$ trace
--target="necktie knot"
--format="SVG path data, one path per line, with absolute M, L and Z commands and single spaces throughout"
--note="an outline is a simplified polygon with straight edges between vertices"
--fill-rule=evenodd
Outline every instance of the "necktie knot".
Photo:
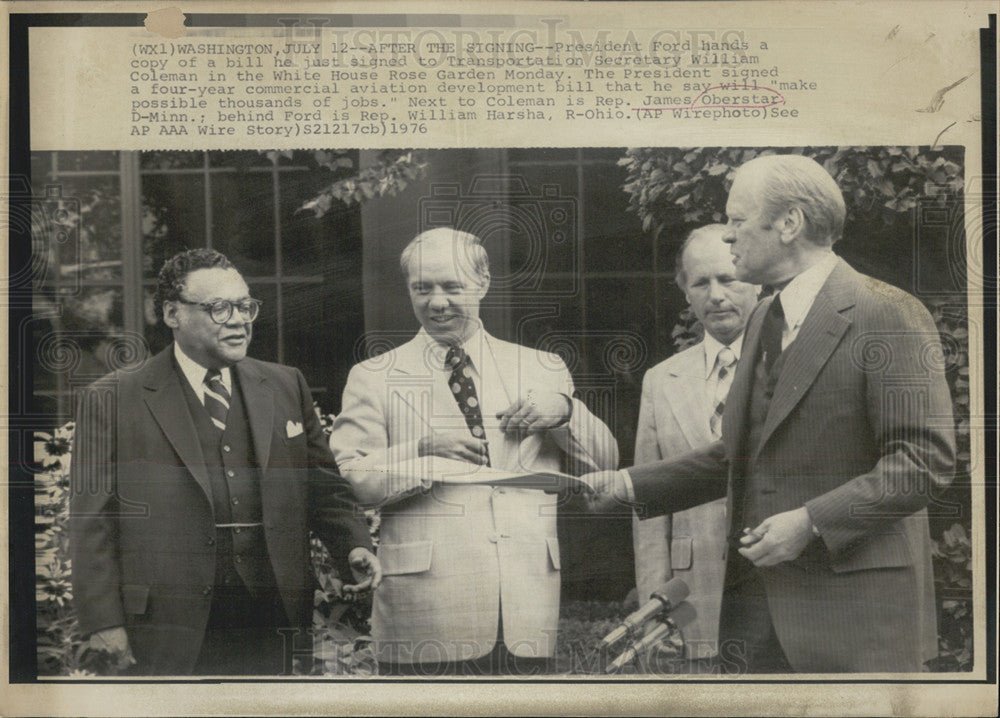
M 781 296 L 779 292 L 774 298 L 769 308 L 769 312 L 773 315 L 772 316 L 783 321 L 785 317 L 781 300 Z
M 717 376 L 720 381 L 724 380 L 732 370 L 737 360 L 734 351 L 728 347 L 723 347 L 719 352 L 717 356 L 716 362 L 718 369 Z
M 451 346 L 446 354 L 445 363 L 446 367 L 453 370 L 461 367 L 468 362 L 468 355 L 461 347 Z

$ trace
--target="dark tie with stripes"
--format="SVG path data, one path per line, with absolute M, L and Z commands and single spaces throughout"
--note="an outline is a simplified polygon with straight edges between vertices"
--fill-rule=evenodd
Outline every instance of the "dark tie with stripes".
M 226 427 L 226 420 L 229 409 L 231 396 L 222 380 L 221 372 L 216 369 L 209 369 L 204 380 L 205 389 L 204 396 L 204 404 L 213 423 L 220 431 L 224 431 Z
M 462 413 L 472 435 L 480 439 L 485 438 L 481 409 L 471 369 L 471 363 L 467 354 L 464 350 L 458 347 L 450 347 L 445 360 L 446 366 L 452 370 L 449 379 L 449 386 Z M 486 465 L 490 466 L 489 452 L 487 448 L 486 453 Z

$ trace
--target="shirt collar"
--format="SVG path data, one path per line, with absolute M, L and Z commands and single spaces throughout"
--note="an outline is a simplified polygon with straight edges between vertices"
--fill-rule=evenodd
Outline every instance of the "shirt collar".
M 461 346 L 468 356 L 473 369 L 481 375 L 483 368 L 484 347 L 487 335 L 480 325 L 474 332 Z M 446 369 L 445 360 L 450 345 L 436 340 L 422 328 L 418 333 L 428 345 L 430 354 L 434 357 L 435 361 L 440 368 Z
M 794 331 L 804 320 L 816 297 L 836 265 L 839 257 L 831 251 L 826 256 L 792 279 L 789 283 L 779 294 L 787 328 Z
M 181 348 L 178 343 L 174 341 L 174 355 L 182 372 L 200 400 L 203 400 L 204 390 L 204 380 L 208 369 L 189 357 Z M 232 394 L 232 376 L 230 368 L 226 367 L 220 370 L 223 383 Z
M 719 352 L 726 346 L 733 351 L 737 361 L 740 359 L 742 340 L 742 333 L 728 345 L 723 344 L 706 331 L 704 337 L 703 345 L 705 354 L 705 375 L 706 379 L 710 378 L 715 368 Z

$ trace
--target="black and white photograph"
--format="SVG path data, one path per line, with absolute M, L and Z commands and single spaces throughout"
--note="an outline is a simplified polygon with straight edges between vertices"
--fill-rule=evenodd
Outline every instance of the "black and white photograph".
M 822 147 L 814 148 L 652 148 L 245 152 L 54 152 L 33 154 L 33 185 L 59 189 L 36 213 L 33 398 L 56 423 L 38 436 L 46 492 L 38 495 L 42 568 L 39 574 L 39 672 L 88 671 L 106 661 L 132 675 L 230 674 L 198 651 L 219 611 L 234 604 L 228 585 L 250 593 L 258 581 L 282 594 L 278 623 L 255 649 L 238 630 L 230 648 L 278 661 L 251 674 L 516 673 L 522 657 L 529 675 L 702 670 L 738 674 L 753 671 L 756 649 L 736 624 L 720 646 L 727 572 L 748 571 L 766 625 L 761 671 L 833 673 L 969 670 L 973 645 L 962 641 L 961 612 L 972 610 L 952 555 L 968 543 L 968 346 L 961 279 L 963 152 L 953 147 Z M 769 420 L 756 373 L 736 370 L 766 360 L 767 308 L 796 275 L 812 270 L 811 297 L 785 309 L 817 343 L 766 390 L 787 416 Z M 628 466 L 633 487 L 606 502 L 584 491 L 511 488 L 479 466 L 519 474 L 551 470 L 586 478 Z M 642 604 L 680 589 L 693 609 L 689 624 L 677 627 L 663 604 L 621 640 L 622 652 L 666 625 L 630 662 L 600 654 L 601 638 Z M 238 376 L 244 436 L 226 439 L 235 388 L 201 388 L 209 368 Z M 795 206 L 785 235 L 767 216 L 768 201 Z M 358 548 L 370 573 L 355 578 L 345 561 Z M 674 488 L 671 458 L 718 460 L 719 466 L 679 464 Z M 345 590 L 382 573 L 372 597 Z M 62 640 L 85 636 L 92 654 L 64 650 Z M 943 179 L 935 196 L 916 194 L 933 171 Z M 738 463 L 743 487 L 726 487 L 727 466 Z M 127 208 L 141 241 L 128 252 Z M 734 383 L 742 412 L 725 420 Z M 322 658 L 311 663 L 301 649 L 311 638 Z M 376 640 L 355 650 L 348 639 L 370 633 Z M 237 440 L 245 456 L 227 481 Z M 321 594 L 305 596 L 316 568 Z M 438 467 L 413 460 L 433 456 L 450 460 Z
M 559 711 L 591 714 L 630 711 L 610 696 L 626 689 L 639 712 L 671 713 L 664 689 L 684 690 L 683 712 L 730 713 L 739 702 L 697 705 L 705 691 L 816 689 L 815 698 L 798 706 L 755 697 L 754 710 L 793 715 L 828 688 L 873 691 L 995 682 L 994 459 L 988 448 L 997 282 L 984 237 L 995 230 L 995 174 L 973 144 L 898 132 L 901 141 L 805 141 L 777 132 L 670 136 L 663 123 L 599 133 L 600 144 L 508 135 L 517 118 L 496 123 L 499 141 L 433 145 L 395 125 L 492 128 L 485 109 L 572 121 L 561 79 L 538 74 L 520 94 L 485 77 L 446 90 L 479 100 L 446 111 L 412 82 L 351 105 L 358 71 L 347 64 L 326 99 L 344 102 L 343 119 L 296 119 L 289 98 L 217 101 L 237 125 L 314 129 L 317 136 L 249 142 L 170 136 L 213 125 L 192 98 L 207 79 L 166 74 L 183 39 L 132 52 L 133 105 L 129 139 L 108 109 L 110 144 L 33 142 L 29 124 L 12 117 L 8 194 L 9 683 L 85 690 L 97 686 L 248 689 L 281 713 L 281 695 L 331 682 L 402 701 L 360 712 L 405 712 L 406 691 L 456 692 L 433 713 L 529 711 L 476 700 L 476 689 L 559 691 Z M 638 120 L 680 98 L 688 112 L 791 113 L 794 102 L 745 69 L 737 100 L 729 87 L 657 90 L 634 68 L 629 90 L 619 62 L 605 94 L 632 92 L 643 104 L 621 110 Z M 386 134 L 345 146 L 338 126 Z M 712 64 L 738 67 L 724 33 Z M 218 51 L 243 73 L 254 54 Z M 405 123 L 391 109 L 413 87 Z M 379 26 L 378 15 L 354 15 L 355 26 Z M 12 44 L 11 97 L 27 80 L 17 77 Z M 397 37 L 379 58 L 408 52 Z M 233 15 L 262 28 L 267 15 Z M 511 39 L 503 52 L 531 54 Z M 719 100 L 692 111 L 706 92 Z M 304 61 L 319 76 L 325 60 Z

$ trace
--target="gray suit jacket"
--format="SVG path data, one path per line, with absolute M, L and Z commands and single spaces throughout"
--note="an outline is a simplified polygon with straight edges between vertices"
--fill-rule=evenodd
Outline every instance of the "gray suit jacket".
M 858 273 L 840 260 L 819 293 L 794 342 L 785 349 L 784 369 L 776 386 L 758 447 L 747 446 L 750 396 L 763 319 L 771 300 L 761 302 L 751 316 L 723 421 L 723 439 L 679 459 L 630 469 L 637 500 L 653 513 L 675 511 L 726 495 L 736 480 L 747 486 L 744 524 L 752 526 L 772 515 L 805 506 L 822 537 L 813 541 L 798 559 L 760 571 L 777 635 L 793 667 L 799 671 L 918 671 L 927 656 L 929 634 L 936 630 L 927 513 L 937 491 L 951 480 L 955 452 L 950 394 L 943 373 L 938 332 L 926 309 L 911 295 Z
M 641 519 L 634 517 L 633 525 L 636 577 L 640 603 L 671 577 L 681 577 L 690 588 L 689 600 L 698 614 L 683 630 L 687 658 L 705 658 L 717 654 L 718 628 L 725 573 L 728 523 L 725 498 L 719 499 L 674 514 Z M 648 370 L 644 378 L 636 438 L 635 463 L 642 464 L 682 455 L 711 442 L 712 438 L 709 427 L 710 407 L 706 395 L 704 346 L 700 343 L 667 359 Z

